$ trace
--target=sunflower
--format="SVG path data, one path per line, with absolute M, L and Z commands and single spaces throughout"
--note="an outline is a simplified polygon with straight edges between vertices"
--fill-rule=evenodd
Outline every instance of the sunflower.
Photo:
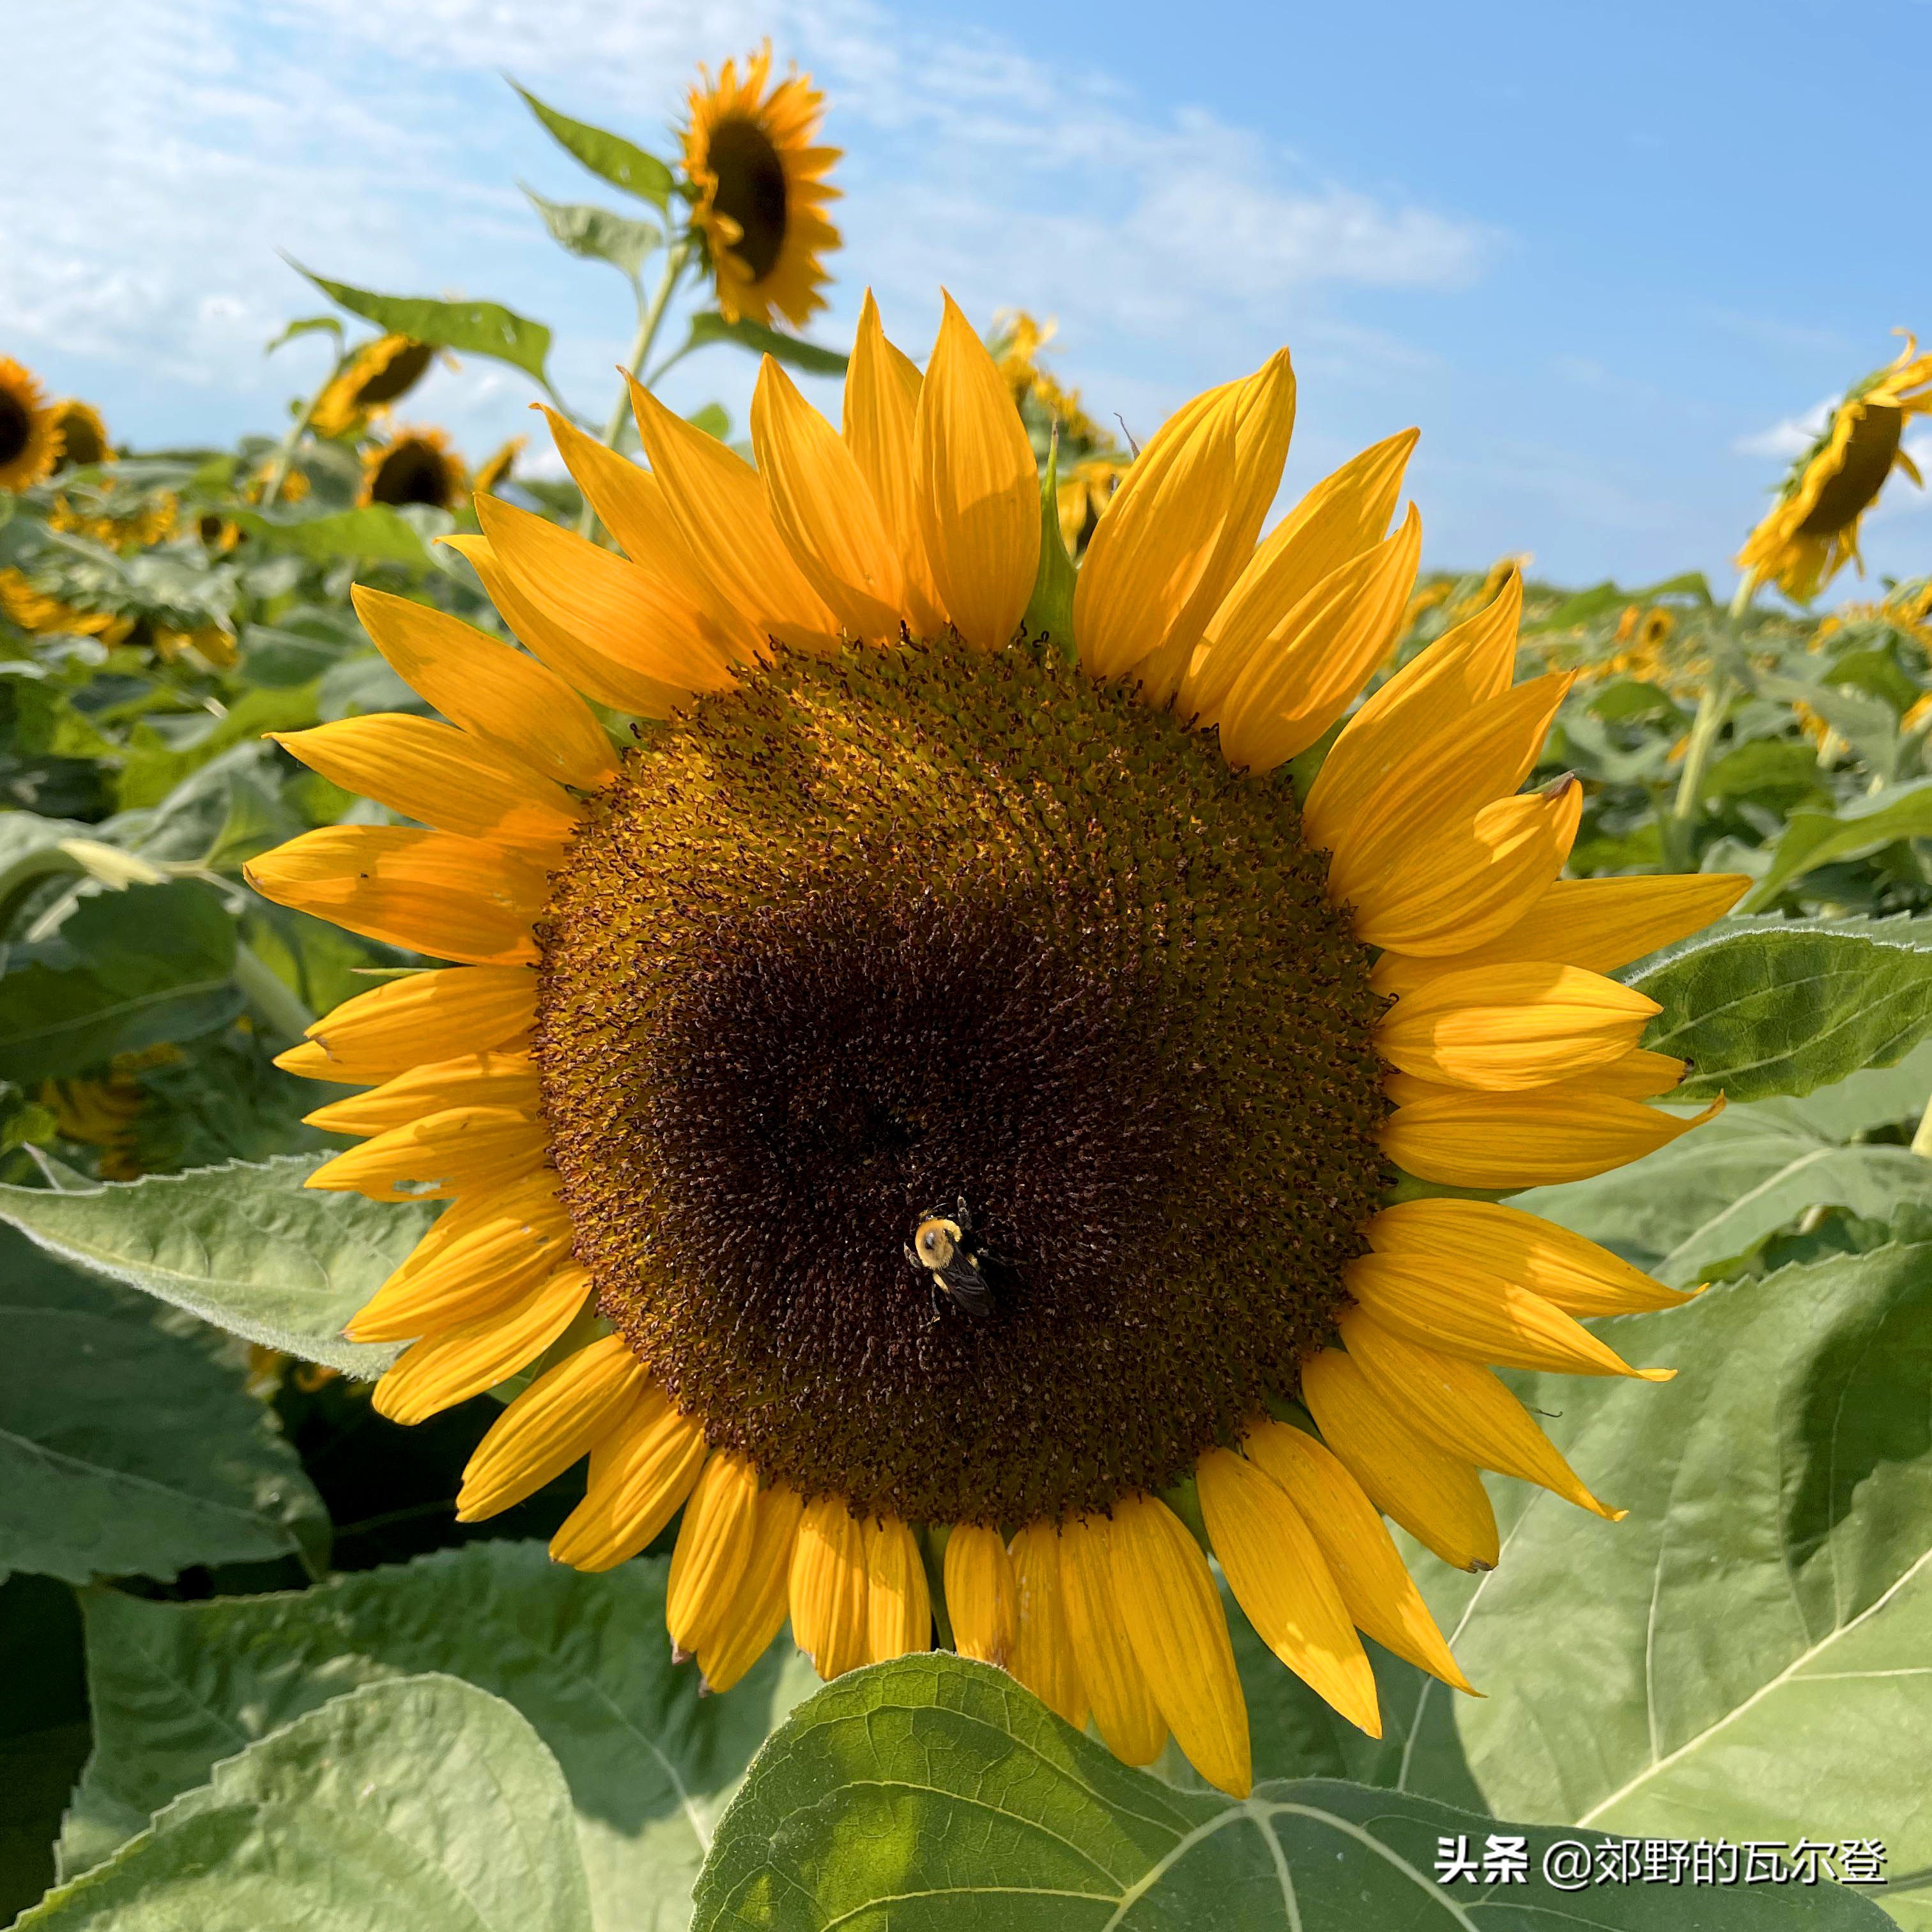
M 0 568 L 0 616 L 34 635 L 97 636 L 110 646 L 120 643 L 133 628 L 132 619 L 110 613 L 86 610 L 70 604 L 58 597 L 37 588 L 28 576 L 15 568 Z
M 1754 530 L 1736 561 L 1757 581 L 1772 580 L 1793 602 L 1808 604 L 1849 560 L 1864 569 L 1858 546 L 1858 524 L 1895 467 L 1922 486 L 1923 478 L 1900 442 L 1905 424 L 1912 416 L 1932 413 L 1932 354 L 1919 355 L 1916 338 L 1907 335 L 1905 346 L 1892 363 L 1864 378 L 1840 400 L 1816 440 L 1794 466 L 1773 508 Z
M 714 82 L 707 68 L 688 96 L 688 120 L 682 134 L 685 171 L 694 195 L 692 226 L 702 235 L 714 268 L 718 310 L 728 321 L 748 320 L 769 326 L 775 310 L 798 328 L 826 304 L 818 290 L 829 278 L 820 258 L 840 245 L 839 232 L 824 218 L 823 205 L 840 193 L 823 178 L 842 151 L 816 145 L 824 97 L 795 70 L 766 91 L 772 57 L 769 42 L 746 61 L 741 80 L 735 61 L 724 61 Z
M 537 1365 L 467 1468 L 458 1514 L 487 1518 L 589 1456 L 588 1486 L 551 1550 L 588 1570 L 622 1563 L 682 1513 L 668 1586 L 670 1636 L 717 1691 L 741 1678 L 786 1622 L 824 1676 L 932 1644 L 936 1592 L 952 1639 L 1140 1764 L 1172 1736 L 1206 1778 L 1238 1792 L 1250 1779 L 1246 1714 L 1204 1539 L 1270 1648 L 1364 1730 L 1380 1725 L 1362 1632 L 1466 1689 L 1382 1522 L 1385 1514 L 1460 1568 L 1495 1564 L 1498 1536 L 1478 1467 L 1519 1476 L 1609 1516 L 1486 1364 L 1637 1375 L 1576 1318 L 1681 1299 L 1582 1238 L 1509 1207 L 1449 1195 L 1584 1178 L 1663 1145 L 1696 1123 L 1649 1107 L 1684 1069 L 1636 1043 L 1654 1006 L 1606 974 L 1724 910 L 1747 882 L 1712 876 L 1558 880 L 1582 802 L 1571 778 L 1521 792 L 1568 678 L 1513 688 L 1517 580 L 1354 710 L 1300 807 L 1284 768 L 1340 722 L 1399 622 L 1418 563 L 1416 512 L 1387 536 L 1412 436 L 1394 436 L 1345 464 L 1257 544 L 1285 458 L 1294 394 L 1287 356 L 1185 406 L 1150 440 L 1098 524 L 1072 604 L 1078 658 L 1024 628 L 1042 528 L 1035 460 L 995 364 L 951 301 L 926 374 L 886 342 L 867 297 L 836 432 L 767 358 L 750 418 L 757 470 L 633 386 L 646 472 L 552 416 L 560 455 L 625 556 L 488 497 L 464 553 L 526 656 L 418 602 L 362 590 L 357 608 L 388 662 L 446 718 L 362 717 L 283 737 L 298 760 L 420 824 L 327 827 L 254 861 L 249 877 L 270 898 L 451 962 L 352 998 L 279 1063 L 296 1073 L 372 1088 L 310 1117 L 365 1141 L 316 1170 L 310 1186 L 450 1204 L 349 1332 L 410 1346 L 376 1388 L 380 1412 L 413 1423 Z M 620 754 L 584 699 L 664 722 Z
M 371 445 L 363 454 L 364 482 L 359 500 L 362 504 L 420 505 L 446 509 L 454 506 L 465 488 L 463 467 L 446 434 L 436 428 L 399 429 L 391 438 Z
M 473 479 L 472 488 L 478 494 L 495 494 L 502 484 L 512 480 L 514 464 L 527 443 L 527 437 L 519 436 L 506 440 L 486 460 Z
M 61 457 L 62 443 L 56 408 L 48 403 L 38 379 L 16 360 L 0 356 L 0 489 L 18 491 L 28 488 L 50 474 Z
M 310 410 L 310 425 L 318 435 L 331 438 L 359 430 L 369 416 L 386 408 L 410 392 L 428 372 L 437 352 L 436 346 L 398 334 L 387 334 L 362 345 L 346 360 L 317 397 Z

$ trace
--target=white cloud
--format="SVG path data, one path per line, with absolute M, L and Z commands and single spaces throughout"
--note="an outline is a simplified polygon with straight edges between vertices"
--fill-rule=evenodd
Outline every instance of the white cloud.
M 1767 428 L 1736 439 L 1731 446 L 1734 453 L 1742 456 L 1774 460 L 1791 461 L 1808 449 L 1828 422 L 1838 398 L 1828 398 L 1798 416 L 1786 418 Z

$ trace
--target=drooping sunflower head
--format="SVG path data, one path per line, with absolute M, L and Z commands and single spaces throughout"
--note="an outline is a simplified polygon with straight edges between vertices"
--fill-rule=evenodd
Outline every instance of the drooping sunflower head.
M 61 440 L 60 454 L 53 467 L 56 472 L 73 466 L 86 467 L 110 460 L 114 454 L 102 416 L 92 406 L 78 399 L 68 398 L 52 404 L 55 425 Z
M 1034 456 L 999 370 L 951 304 L 925 375 L 886 341 L 868 298 L 836 431 L 767 360 L 751 414 L 756 469 L 635 390 L 646 471 L 554 417 L 561 455 L 622 554 L 488 496 L 462 550 L 526 654 L 406 599 L 362 592 L 358 608 L 392 664 L 447 718 L 359 718 L 284 739 L 297 758 L 418 823 L 317 831 L 253 864 L 259 890 L 370 936 L 458 962 L 364 994 L 321 1022 L 285 1066 L 373 1090 L 311 1118 L 366 1141 L 316 1172 L 311 1185 L 449 1202 L 430 1235 L 351 1325 L 358 1339 L 411 1343 L 376 1392 L 383 1414 L 415 1421 L 558 1352 L 482 1443 L 459 1499 L 466 1518 L 506 1508 L 588 1454 L 589 1485 L 553 1550 L 590 1570 L 624 1562 L 682 1511 L 667 1607 L 672 1638 L 719 1690 L 744 1674 L 785 1622 L 826 1676 L 932 1642 L 932 1590 L 943 1591 L 954 1638 L 1142 1763 L 1172 1735 L 1215 1783 L 1246 1788 L 1246 1715 L 1198 1526 L 1270 1647 L 1358 1723 L 1379 1725 L 1360 1630 L 1460 1684 L 1382 1518 L 1466 1568 L 1498 1558 L 1479 1466 L 1523 1477 L 1606 1515 L 1485 1364 L 1633 1373 L 1573 1318 L 1675 1298 L 1591 1244 L 1510 1209 L 1438 1196 L 1582 1177 L 1663 1144 L 1691 1123 L 1648 1106 L 1684 1070 L 1636 1043 L 1652 1007 L 1608 971 L 1724 909 L 1742 880 L 1558 880 L 1581 802 L 1568 775 L 1526 788 L 1567 677 L 1514 687 L 1517 580 L 1348 713 L 1402 618 L 1420 550 L 1413 508 L 1390 530 L 1412 435 L 1394 436 L 1342 467 L 1261 540 L 1294 412 L 1287 356 L 1183 407 L 1148 443 L 1100 518 L 1076 584 L 1070 640 L 1026 624 L 1043 524 Z M 658 724 L 620 753 L 576 692 Z M 1306 756 L 1348 718 L 1315 776 Z
M 1910 337 L 1893 362 L 1864 377 L 1839 402 L 1813 444 L 1795 464 L 1772 508 L 1752 532 L 1736 560 L 1740 566 L 1773 583 L 1796 602 L 1809 602 L 1848 561 L 1863 568 L 1858 548 L 1858 525 L 1895 467 L 1922 484 L 1918 470 L 1900 444 L 1906 424 L 1912 416 L 1932 412 L 1932 354 L 1919 355 L 1915 338 Z
M 9 358 L 0 357 L 0 489 L 18 491 L 28 488 L 50 474 L 62 454 L 62 440 L 56 406 L 50 404 L 38 379 L 21 364 Z
M 428 373 L 437 353 L 436 346 L 392 332 L 364 344 L 352 353 L 317 398 L 310 411 L 310 424 L 318 435 L 333 437 L 359 430 L 371 415 L 385 410 L 411 392 Z
M 800 328 L 826 303 L 818 291 L 829 278 L 822 258 L 839 245 L 840 236 L 822 211 L 840 192 L 824 178 L 842 151 L 817 144 L 824 98 L 796 70 L 772 84 L 770 43 L 742 64 L 727 59 L 714 80 L 707 69 L 688 94 L 688 118 L 682 134 L 685 172 L 693 193 L 692 227 L 702 236 L 714 270 L 719 310 L 728 320 L 770 323 L 774 311 Z
M 370 445 L 363 453 L 364 482 L 360 501 L 365 504 L 417 505 L 447 509 L 456 505 L 466 489 L 463 466 L 446 433 L 436 428 L 398 428 L 392 436 Z

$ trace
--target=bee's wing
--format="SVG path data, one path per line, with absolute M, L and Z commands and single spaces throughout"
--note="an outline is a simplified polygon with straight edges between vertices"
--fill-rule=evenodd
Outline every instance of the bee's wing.
M 964 1256 L 957 1253 L 943 1269 L 936 1271 L 940 1282 L 952 1300 L 968 1312 L 976 1313 L 986 1308 L 991 1299 L 989 1286 L 981 1273 Z

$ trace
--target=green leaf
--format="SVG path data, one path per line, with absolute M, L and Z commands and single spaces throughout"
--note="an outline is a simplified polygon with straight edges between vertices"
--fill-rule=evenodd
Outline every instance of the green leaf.
M 772 1724 L 817 1684 L 810 1668 L 782 1642 L 728 1696 L 699 1699 L 695 1665 L 673 1666 L 663 1624 L 667 1558 L 636 1561 L 605 1574 L 587 1575 L 554 1564 L 538 1544 L 482 1542 L 397 1568 L 341 1576 L 301 1594 L 170 1604 L 101 1594 L 87 1602 L 87 1645 L 97 1716 L 98 1747 L 74 1798 L 61 1851 L 69 1876 L 103 1858 L 173 1794 L 204 1779 L 215 1762 L 350 1687 L 432 1670 L 459 1676 L 514 1703 L 554 1752 L 570 1787 L 597 1925 L 615 1929 L 640 1923 L 640 1900 L 656 1902 L 657 1926 L 677 1926 L 719 1815 Z
M 1932 1712 L 1932 1455 L 1924 1394 L 1932 1374 L 1932 1217 L 1910 1210 L 1890 1246 L 1712 1288 L 1684 1308 L 1601 1322 L 1598 1332 L 1630 1362 L 1677 1368 L 1668 1384 L 1526 1377 L 1520 1384 L 1586 1483 L 1630 1515 L 1614 1529 L 1538 1490 L 1519 1509 L 1502 1567 L 1470 1586 L 1458 1658 L 1486 1697 L 1462 1702 L 1457 1719 L 1477 1776 L 1498 1812 L 1541 1820 L 1569 1819 L 1630 1836 L 1884 1840 L 1895 1877 L 1932 1865 L 1932 1815 L 1924 1803 L 1924 1747 Z M 1888 1896 L 1894 1915 L 1915 1927 L 1932 1922 L 1932 1894 Z
M 361 562 L 393 562 L 422 570 L 430 567 L 428 554 L 416 529 L 391 505 L 370 504 L 357 508 L 301 518 L 238 508 L 227 512 L 229 520 L 272 546 L 320 563 L 344 560 Z
M 670 170 L 662 161 L 626 140 L 554 110 L 512 80 L 510 83 L 542 124 L 565 149 L 591 172 L 665 212 L 675 184 Z
M 0 1491 L 8 1500 L 0 1522 L 0 1573 L 24 1570 L 82 1583 L 97 1576 L 139 1574 L 170 1580 L 188 1565 L 321 1556 L 327 1549 L 327 1518 L 294 1453 L 212 1338 L 137 1297 L 74 1273 L 7 1229 L 0 1244 Z
M 1065 544 L 1058 516 L 1057 446 L 1051 448 L 1041 479 L 1041 542 L 1035 584 L 1021 622 L 1028 632 L 1046 636 L 1068 662 L 1077 657 L 1072 631 L 1072 608 L 1076 571 Z
M 549 328 L 494 302 L 479 301 L 448 302 L 433 298 L 397 297 L 368 291 L 316 275 L 290 258 L 291 266 L 341 307 L 384 329 L 452 350 L 486 356 L 517 367 L 547 387 L 545 363 L 551 338 Z
M 143 1292 L 245 1339 L 364 1378 L 378 1375 L 394 1357 L 394 1348 L 350 1343 L 340 1338 L 343 1325 L 403 1261 L 429 1226 L 432 1210 L 419 1204 L 374 1203 L 357 1195 L 306 1190 L 302 1183 L 317 1162 L 300 1156 L 68 1192 L 0 1185 L 0 1217 L 62 1260 Z
M 1773 902 L 1781 892 L 1807 873 L 1831 862 L 1867 856 L 1899 839 L 1932 836 L 1932 778 L 1925 778 L 1862 797 L 1835 812 L 1810 807 L 1792 812 L 1772 852 L 1769 869 L 1742 903 L 1741 910 L 1756 913 Z
M 1646 1047 L 1688 1060 L 1694 1069 L 1675 1096 L 1689 1102 L 1725 1093 L 1735 1102 L 1810 1092 L 1864 1066 L 1895 1062 L 1932 1028 L 1932 921 L 1809 920 L 1732 917 L 1653 956 L 1618 976 L 1661 1006 L 1642 1038 Z
M 74 1589 L 52 1578 L 21 1574 L 0 1584 L 0 1678 L 9 1688 L 0 1706 L 0 1922 L 11 1924 L 14 1915 L 38 1900 L 55 1880 L 54 1844 L 72 1786 L 81 1772 L 91 1743 L 79 1606 Z
M 1576 1927 L 1766 1928 L 1790 1923 L 1786 1902 L 1739 1889 L 1700 1891 L 1692 1918 L 1684 1894 L 1669 1886 L 1604 1886 L 1571 1894 L 1541 1880 L 1541 1856 L 1559 1838 L 1593 1843 L 1593 1834 L 1506 1826 L 1422 1798 L 1328 1780 L 1260 1783 L 1245 1801 L 1172 1789 L 1072 1731 L 1001 1672 L 940 1653 L 855 1671 L 821 1691 L 772 1736 L 724 1820 L 698 1886 L 694 1924 L 701 1932 L 736 1929 L 997 1928 L 998 1932 L 1142 1928 L 1168 1932 L 1444 1932 L 1493 1923 L 1534 1932 L 1575 1932 Z M 1534 1878 L 1520 1886 L 1435 1882 L 1438 1838 L 1472 1835 L 1480 1857 L 1486 1833 L 1498 1829 L 1524 1835 Z M 1809 1924 L 1880 1932 L 1888 1922 L 1869 1902 L 1825 1886 L 1805 1900 Z
M 527 1723 L 504 1702 L 452 1678 L 425 1675 L 366 1687 L 335 1699 L 214 1767 L 208 1783 L 171 1803 L 106 1864 L 62 1887 L 20 1922 L 21 1928 L 110 1932 L 258 1932 L 271 1925 L 321 1932 L 590 1932 L 589 1898 L 571 1828 L 568 1796 L 555 1761 Z
M 779 362 L 812 375 L 832 376 L 844 374 L 849 358 L 846 353 L 811 344 L 746 318 L 731 322 L 715 311 L 704 311 L 691 317 L 689 335 L 684 352 L 718 341 L 731 341 L 758 354 L 770 354 Z
M 116 782 L 117 802 L 123 810 L 160 805 L 184 779 L 232 746 L 258 743 L 266 733 L 302 729 L 317 722 L 316 688 L 312 684 L 296 688 L 246 689 L 220 719 L 209 718 L 190 740 L 170 744 L 152 735 L 130 752 Z
M 524 191 L 541 215 L 552 238 L 571 253 L 580 257 L 608 262 L 635 283 L 645 260 L 663 243 L 662 230 L 650 222 L 625 217 L 592 204 L 566 204 L 551 202 L 526 186 Z
M 214 891 L 196 880 L 178 880 L 98 893 L 80 901 L 50 943 L 9 949 L 9 964 L 24 961 L 0 978 L 0 1078 L 24 1085 L 98 1066 L 118 1053 L 194 1038 L 226 1023 L 241 1009 L 242 997 L 232 982 L 236 940 L 232 922 Z
M 332 332 L 340 345 L 344 332 L 340 319 L 331 314 L 296 319 L 289 322 L 280 332 L 266 344 L 263 353 L 268 356 L 294 339 L 317 332 Z

